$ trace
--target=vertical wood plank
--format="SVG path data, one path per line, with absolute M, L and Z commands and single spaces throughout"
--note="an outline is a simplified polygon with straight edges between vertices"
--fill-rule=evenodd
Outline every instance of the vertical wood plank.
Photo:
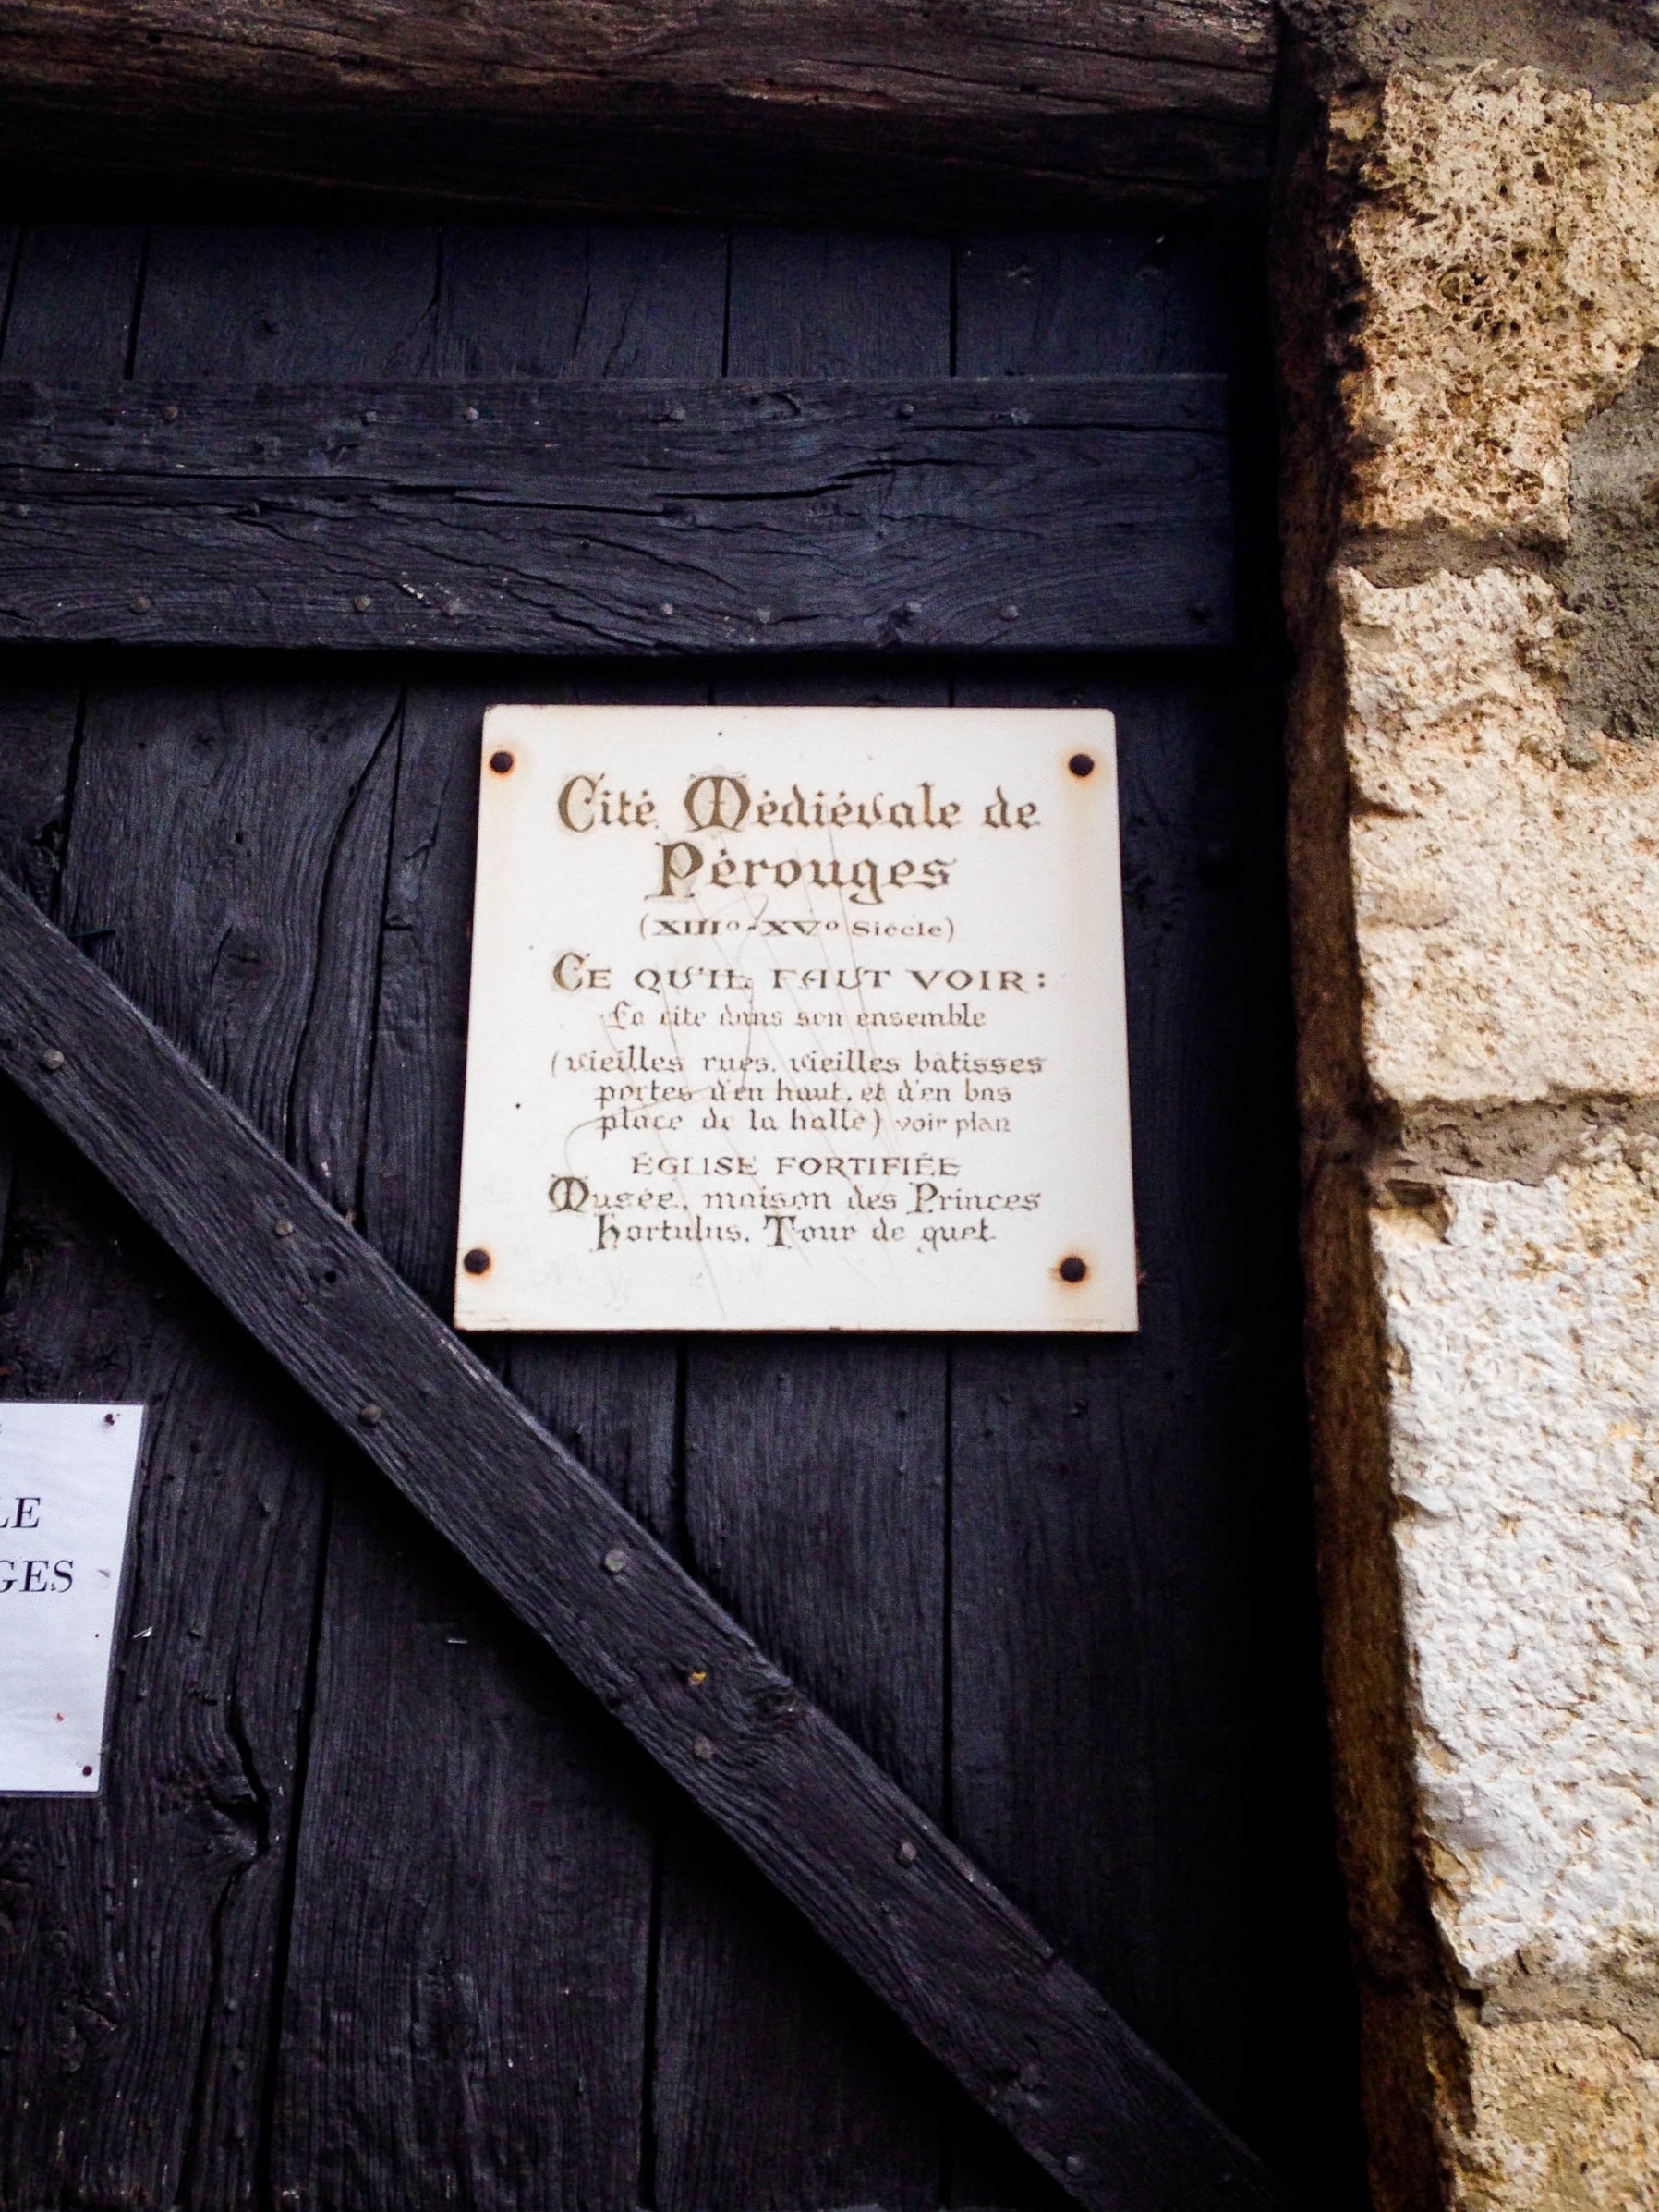
M 959 247 L 956 273 L 956 372 L 972 376 L 1108 373 L 1171 373 L 1226 371 L 1230 359 L 1226 249 L 1215 240 L 1182 234 L 999 234 L 967 239 Z
M 0 869 L 49 913 L 55 908 L 80 696 L 68 682 L 10 686 L 0 698 Z M 18 1138 L 18 1109 L 10 1099 L 0 1099 L 0 1282 Z M 0 1390 L 10 1379 L 0 1370 Z
M 392 2207 L 428 2198 L 441 2170 L 446 2199 L 479 2208 L 573 2204 L 626 2211 L 650 2197 L 646 2063 L 658 1792 L 619 1735 L 388 1492 L 343 1485 L 331 1538 L 280 2089 L 276 2181 L 309 2201 Z M 431 1302 L 447 1310 L 453 1271 L 480 724 L 494 699 L 707 698 L 706 679 L 672 669 L 592 676 L 520 668 L 413 691 L 406 715 L 387 905 L 365 1197 L 366 1229 Z M 431 365 L 441 373 L 717 372 L 724 313 L 724 242 L 531 233 L 452 236 L 446 246 Z M 525 1400 L 662 1534 L 674 1525 L 678 1357 L 672 1343 L 494 1339 L 490 1350 Z
M 859 378 L 947 375 L 951 370 L 951 248 L 945 241 L 878 237 L 852 233 L 736 232 L 732 242 L 727 371 L 733 377 L 797 376 Z
M 684 1529 L 690 1564 L 779 1659 L 927 1806 L 939 1807 L 943 1760 L 944 1382 L 942 1348 L 923 1340 L 695 1339 L 686 1354 Z M 940 2125 L 950 2100 L 934 2071 L 808 1933 L 701 1824 L 685 1824 L 665 1851 L 656 2041 L 657 2190 L 664 2212 L 722 2203 L 769 2210 L 866 2201 L 907 2206 L 938 2202 Z M 732 375 L 876 375 L 949 371 L 950 249 L 937 243 L 754 233 L 733 238 L 727 363 Z M 943 678 L 822 667 L 718 676 L 721 700 L 944 702 Z
M 1350 1999 L 1328 1839 L 1300 1385 L 1300 1301 L 1295 1253 L 1295 1137 L 1282 881 L 1282 800 L 1271 696 L 1258 668 L 1200 671 L 1170 662 L 958 673 L 963 704 L 1108 705 L 1117 714 L 1142 1329 L 1133 1338 L 963 1341 L 952 1348 L 952 1795 L 959 1835 L 1174 2065 L 1274 2164 L 1324 2203 L 1362 2204 Z M 1208 248 L 1168 241 L 1059 238 L 973 240 L 958 261 L 957 369 L 963 375 L 1227 368 L 1233 346 L 1226 284 Z M 960 2186 L 983 2201 L 999 2191 L 1000 2151 L 990 2142 Z
M 134 363 L 135 374 L 257 382 L 333 377 L 419 375 L 429 361 L 439 263 L 439 232 L 430 228 L 345 228 L 157 226 L 151 240 Z
M 127 364 L 132 323 L 137 309 L 146 233 L 140 226 L 71 224 L 30 225 L 21 234 L 0 363 L 5 375 L 62 382 L 91 381 L 123 375 Z
M 446 234 L 432 356 L 433 373 L 444 377 L 717 377 L 721 371 L 727 242 L 718 232 L 493 226 L 455 228 Z
M 125 1235 L 96 1192 L 42 1173 L 35 1208 L 42 1232 L 13 1241 L 19 1370 L 31 1394 L 124 1389 L 152 1400 L 131 1600 L 154 1632 L 129 1653 L 112 1733 L 111 1781 L 88 1848 L 86 1939 L 51 1960 L 102 2024 L 77 2048 L 57 2037 L 21 2075 L 30 2120 L 17 2136 L 30 2200 L 247 2202 L 260 2192 L 275 1984 L 291 1872 L 295 1770 L 303 1743 L 332 1445 L 137 1236 Z M 368 1043 L 395 760 L 395 687 L 304 683 L 266 668 L 227 683 L 202 675 L 126 682 L 90 702 L 74 798 L 65 919 L 232 1095 L 349 1211 L 360 1174 Z M 306 324 L 307 258 L 297 250 L 264 262 L 247 238 L 160 232 L 140 311 L 139 350 L 148 373 L 350 373 L 363 366 L 375 316 L 395 330 L 430 306 L 432 251 L 399 302 L 374 251 L 353 295 L 364 310 L 340 331 Z M 330 241 L 321 289 L 340 291 L 345 245 Z M 49 2021 L 65 2009 L 41 1989 L 30 2006 Z M 73 1328 L 58 1309 L 79 1297 Z
M 151 1409 L 103 1798 L 30 1807 L 36 1868 L 59 1861 L 8 2014 L 24 2022 L 4 2134 L 18 2201 L 248 2203 L 256 2193 L 272 1995 L 288 1865 L 293 1785 L 313 1625 L 328 1452 L 318 1424 L 85 1173 L 41 1147 L 25 1158 L 7 1255 L 4 1344 L 13 1394 L 142 1397 Z M 372 967 L 379 903 L 356 897 L 355 879 L 382 874 L 390 769 L 385 694 L 345 701 L 269 683 L 242 689 L 192 683 L 93 695 L 86 711 L 63 893 L 64 923 L 290 1154 L 321 1171 L 317 1120 L 292 1112 L 293 1088 L 308 1063 L 339 1071 L 331 1120 L 347 1129 L 358 1001 L 328 980 Z
M 0 224 L 0 358 L 3 358 L 6 322 L 9 310 L 18 248 L 21 233 L 18 225 Z

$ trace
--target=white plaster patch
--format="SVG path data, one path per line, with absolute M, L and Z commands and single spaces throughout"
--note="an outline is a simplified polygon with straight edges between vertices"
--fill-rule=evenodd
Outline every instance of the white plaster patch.
M 1659 766 L 1645 749 L 1607 742 L 1591 769 L 1570 766 L 1552 675 L 1562 650 L 1563 610 L 1555 589 L 1539 577 L 1494 569 L 1469 579 L 1442 573 L 1418 585 L 1383 589 L 1351 570 L 1338 577 L 1348 690 L 1347 747 L 1354 804 L 1350 833 L 1369 1071 L 1380 1093 L 1404 1103 L 1526 1100 L 1575 1092 L 1643 1093 L 1659 1087 Z
M 1415 1688 L 1418 1783 L 1439 1917 L 1462 1975 L 1484 1985 L 1525 1949 L 1542 1949 L 1568 1970 L 1659 1933 L 1659 1174 L 1613 1138 L 1603 1154 L 1539 1187 L 1456 1178 L 1448 1186 L 1452 1220 L 1443 1240 L 1410 1213 L 1378 1213 L 1374 1231 L 1393 1363 L 1395 1486 L 1404 1512 L 1396 1532 Z

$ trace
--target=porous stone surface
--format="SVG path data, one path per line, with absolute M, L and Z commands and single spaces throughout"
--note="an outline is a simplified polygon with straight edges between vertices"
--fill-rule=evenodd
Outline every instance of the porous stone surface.
M 1570 432 L 1617 393 L 1659 334 L 1659 96 L 1622 103 L 1548 83 L 1537 70 L 1483 69 L 1401 75 L 1333 105 L 1332 137 L 1356 166 L 1359 190 L 1347 245 L 1363 312 L 1340 394 L 1353 452 L 1345 512 L 1350 529 L 1374 533 L 1444 528 L 1470 537 L 1561 546 L 1569 533 Z
M 1659 2212 L 1659 10 L 1643 1 L 1286 0 L 1295 27 L 1340 21 L 1284 172 L 1277 304 L 1286 382 L 1287 604 L 1300 655 L 1290 749 L 1291 875 L 1304 1130 L 1309 1360 L 1338 1802 L 1365 2027 L 1365 2094 L 1377 2212 Z
M 1465 2212 L 1641 2212 L 1659 2204 L 1659 2065 L 1617 2029 L 1565 2020 L 1469 2024 L 1470 2114 L 1458 2139 L 1450 2197 Z
M 1659 1140 L 1610 1129 L 1586 1140 L 1579 1161 L 1539 1185 L 1448 1178 L 1442 1230 L 1409 1208 L 1380 1211 L 1373 1223 L 1392 1380 L 1392 1469 L 1402 1603 L 1411 1676 L 1417 1787 L 1434 1912 L 1458 1986 L 1470 1991 L 1515 1990 L 1548 1976 L 1603 1975 L 1620 1958 L 1646 1960 L 1659 1935 Z
M 1353 569 L 1338 576 L 1351 815 L 1350 833 L 1367 1073 L 1377 1093 L 1397 1104 L 1539 1100 L 1587 1092 L 1633 1094 L 1659 1088 L 1659 750 L 1568 724 L 1560 679 L 1577 627 L 1552 583 L 1533 575 L 1490 568 L 1468 578 L 1442 572 L 1419 584 L 1380 589 Z

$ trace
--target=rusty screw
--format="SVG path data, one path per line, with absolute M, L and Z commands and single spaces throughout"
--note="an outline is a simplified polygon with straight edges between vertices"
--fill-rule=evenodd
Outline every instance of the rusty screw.
M 1080 752 L 1072 756 L 1068 763 L 1070 771 L 1075 777 L 1085 778 L 1092 774 L 1096 764 L 1093 757 L 1084 752 Z
M 491 754 L 489 764 L 492 772 L 500 775 L 504 775 L 510 772 L 515 765 L 515 756 L 510 750 L 500 749 Z
M 475 1247 L 466 1252 L 463 1260 L 464 1269 L 471 1275 L 478 1276 L 488 1272 L 491 1265 L 491 1256 L 484 1247 Z
M 1072 1255 L 1064 1258 L 1060 1265 L 1059 1271 L 1061 1280 L 1070 1284 L 1079 1283 L 1086 1278 L 1088 1271 L 1087 1264 L 1079 1257 Z

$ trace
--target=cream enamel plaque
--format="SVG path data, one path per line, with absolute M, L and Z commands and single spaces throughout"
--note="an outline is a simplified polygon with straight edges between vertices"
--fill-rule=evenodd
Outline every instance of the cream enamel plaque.
M 499 707 L 484 725 L 455 1316 L 463 1329 L 536 1331 L 1123 1331 L 1137 1325 L 1113 720 L 1097 711 Z

